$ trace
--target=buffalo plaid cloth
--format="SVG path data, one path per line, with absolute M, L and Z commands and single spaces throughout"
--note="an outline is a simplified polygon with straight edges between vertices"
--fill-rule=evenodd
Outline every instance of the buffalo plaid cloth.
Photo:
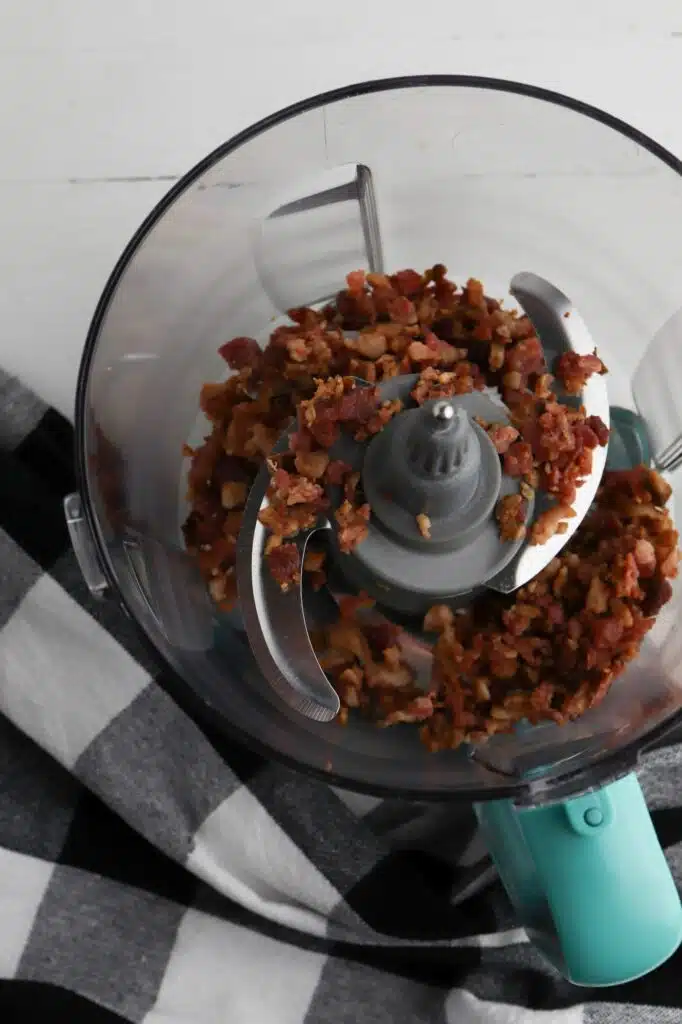
M 201 728 L 169 693 L 163 669 L 139 646 L 133 626 L 112 602 L 93 602 L 71 554 L 62 511 L 62 497 L 74 488 L 71 426 L 12 380 L 0 375 L 0 1009 L 1 1023 L 65 1020 L 70 1024 L 252 1024 L 478 1024 L 682 1021 L 681 953 L 646 978 L 617 989 L 575 989 L 545 963 L 518 927 L 479 843 L 471 811 L 444 805 L 425 808 L 342 792 L 248 753 Z M 671 745 L 646 756 L 640 774 L 674 870 L 682 874 L 682 748 Z

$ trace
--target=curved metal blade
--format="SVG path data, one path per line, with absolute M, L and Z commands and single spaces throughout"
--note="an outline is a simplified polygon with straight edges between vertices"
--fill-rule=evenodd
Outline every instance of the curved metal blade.
M 252 651 L 265 678 L 284 702 L 306 717 L 321 722 L 331 721 L 339 713 L 340 703 L 338 695 L 324 673 L 314 652 L 306 625 L 303 607 L 303 586 L 296 586 L 284 593 L 272 577 L 265 562 L 266 531 L 258 519 L 259 510 L 267 505 L 266 491 L 269 483 L 267 468 L 263 467 L 253 485 L 246 505 L 237 547 L 237 578 L 239 599 L 244 624 Z M 298 546 L 301 565 L 310 536 L 331 526 L 323 518 L 315 527 L 298 535 L 293 541 Z
M 514 275 L 510 284 L 510 291 L 531 321 L 546 351 L 558 355 L 566 351 L 573 351 L 581 355 L 593 354 L 596 346 L 585 322 L 566 295 L 545 279 L 529 271 Z M 543 545 L 526 545 L 503 571 L 485 583 L 487 588 L 503 593 L 509 593 L 524 585 L 540 572 L 562 549 L 577 530 L 592 504 L 606 465 L 607 447 L 593 449 L 593 462 L 591 475 L 579 489 L 573 506 L 576 516 L 567 521 L 568 530 L 563 534 L 556 534 Z M 581 398 L 586 414 L 599 416 L 608 428 L 610 422 L 608 396 L 604 377 L 594 374 L 584 388 Z M 536 508 L 538 514 L 550 506 L 549 500 L 544 501 L 539 493 Z

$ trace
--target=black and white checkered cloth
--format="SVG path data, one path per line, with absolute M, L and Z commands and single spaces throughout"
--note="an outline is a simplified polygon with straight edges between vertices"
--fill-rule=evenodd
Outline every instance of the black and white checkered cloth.
M 479 846 L 471 812 L 442 805 L 428 809 L 341 793 L 203 733 L 167 692 L 164 676 L 138 645 L 133 627 L 114 605 L 91 600 L 71 553 L 62 513 L 62 497 L 74 488 L 71 426 L 9 378 L 0 379 L 0 1022 L 206 1024 L 478 1024 L 682 1021 L 681 954 L 641 981 L 615 989 L 581 990 L 570 985 L 545 963 L 516 924 Z M 649 755 L 641 772 L 658 830 L 676 872 L 682 869 L 682 749 L 672 746 Z

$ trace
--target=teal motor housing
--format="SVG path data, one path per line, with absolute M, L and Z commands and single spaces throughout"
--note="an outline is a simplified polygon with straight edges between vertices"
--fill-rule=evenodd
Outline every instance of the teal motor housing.
M 520 806 L 509 800 L 475 804 L 476 815 L 505 890 L 531 940 L 570 981 L 580 986 L 609 986 L 625 983 L 652 971 L 674 953 L 682 940 L 682 905 L 674 881 L 660 845 L 636 775 L 632 772 L 604 786 L 560 802 L 533 806 Z

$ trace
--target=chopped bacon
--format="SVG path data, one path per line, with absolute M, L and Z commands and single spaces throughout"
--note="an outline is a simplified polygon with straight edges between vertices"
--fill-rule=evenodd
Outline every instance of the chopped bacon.
M 338 525 L 338 539 L 340 550 L 344 553 L 348 553 L 356 547 L 367 537 L 369 528 L 370 506 L 366 504 L 356 507 L 348 500 L 344 501 L 335 513 L 335 518 Z
M 508 347 L 505 352 L 505 365 L 509 371 L 516 372 L 526 375 L 533 373 L 542 373 L 546 366 L 544 354 L 541 343 L 538 337 L 533 335 L 518 342 Z
M 446 605 L 435 605 L 429 610 L 424 620 L 423 627 L 426 632 L 441 632 L 453 624 L 454 615 L 450 607 Z
M 356 353 L 366 360 L 377 360 L 387 352 L 387 341 L 384 335 L 378 331 L 368 329 L 360 332 L 357 338 L 346 338 L 344 341 L 345 346 L 351 351 Z
M 577 490 L 591 472 L 594 451 L 608 443 L 609 432 L 602 420 L 576 405 L 559 403 L 532 322 L 485 295 L 482 283 L 471 278 L 460 291 L 438 263 L 423 274 L 408 269 L 391 276 L 352 271 L 336 300 L 316 310 L 303 307 L 289 310 L 290 325 L 277 327 L 263 351 L 252 338 L 236 338 L 220 349 L 234 373 L 225 382 L 205 384 L 199 399 L 212 431 L 202 445 L 186 448 L 190 511 L 183 528 L 185 542 L 220 609 L 232 608 L 236 597 L 235 557 L 244 503 L 259 466 L 266 462 L 271 477 L 268 500 L 258 517 L 266 529 L 265 558 L 273 576 L 283 588 L 304 585 L 318 588 L 325 583 L 325 551 L 310 549 L 301 568 L 295 535 L 317 524 L 330 505 L 322 487 L 339 486 L 343 497 L 335 515 L 339 545 L 349 553 L 368 533 L 371 509 L 363 501 L 359 469 L 331 458 L 330 448 L 342 432 L 364 442 L 380 431 L 401 410 L 400 402 L 382 402 L 375 384 L 398 374 L 417 374 L 412 396 L 417 403 L 499 387 L 512 424 L 484 424 L 507 472 L 519 479 L 519 493 L 502 498 L 496 509 L 502 537 L 520 540 L 525 533 L 526 504 L 539 490 L 556 501 L 532 526 L 531 541 L 541 544 L 556 532 L 567 532 Z M 477 593 L 467 610 L 435 605 L 425 617 L 424 628 L 436 643 L 419 640 L 382 618 L 365 594 L 340 598 L 340 619 L 314 637 L 318 659 L 340 694 L 342 722 L 352 708 L 383 725 L 420 721 L 419 735 L 429 750 L 444 750 L 513 730 L 518 720 L 565 722 L 599 703 L 633 656 L 672 592 L 670 582 L 678 573 L 678 536 L 666 507 L 671 485 L 654 470 L 642 468 L 604 475 L 593 507 L 566 547 L 531 581 L 513 594 Z M 578 395 L 592 374 L 606 372 L 599 356 L 565 353 L 557 362 L 558 384 Z M 296 419 L 289 452 L 270 453 L 275 443 Z
M 576 513 L 570 506 L 559 504 L 541 513 L 531 526 L 530 543 L 534 545 L 545 543 L 558 532 L 564 532 L 561 528 L 563 521 L 575 517 Z
M 411 298 L 420 291 L 423 285 L 423 280 L 422 275 L 411 269 L 407 269 L 398 272 L 390 278 L 391 285 L 402 295 Z
M 587 417 L 586 422 L 587 425 L 596 435 L 599 445 L 603 447 L 608 443 L 610 432 L 600 417 L 595 415 Z
M 606 372 L 606 368 L 601 360 L 596 354 L 580 355 L 575 352 L 566 352 L 561 355 L 556 362 L 554 371 L 557 378 L 569 394 L 579 394 L 591 376 L 595 373 L 602 374 Z
M 291 586 L 300 583 L 300 575 L 301 567 L 298 547 L 294 543 L 280 544 L 270 551 L 266 556 L 268 568 L 273 577 L 283 590 L 287 590 Z
M 317 480 L 324 476 L 330 461 L 327 451 L 319 451 L 303 452 L 299 451 L 296 455 L 295 460 L 295 465 L 298 472 L 302 475 L 312 480 Z
M 654 575 L 657 563 L 656 556 L 656 551 L 653 544 L 647 539 L 643 538 L 638 540 L 635 545 L 634 556 L 638 567 L 639 573 L 642 577 L 649 577 Z
M 425 513 L 421 513 L 416 516 L 417 525 L 420 533 L 423 538 L 427 539 L 431 539 L 431 519 Z
M 389 726 L 401 723 L 407 723 L 423 721 L 431 717 L 434 712 L 433 702 L 431 696 L 425 695 L 414 699 L 402 709 L 398 709 L 393 711 L 388 714 L 381 724 L 385 726 Z
M 525 524 L 526 510 L 526 502 L 520 494 L 513 494 L 503 497 L 497 504 L 495 513 L 499 526 L 501 540 L 506 541 L 517 541 L 525 536 L 526 530 Z
M 486 428 L 486 432 L 497 452 L 502 455 L 507 453 L 512 443 L 516 441 L 519 436 L 519 431 L 514 427 L 507 424 L 500 423 L 491 424 Z
M 511 444 L 507 450 L 504 457 L 504 471 L 508 476 L 515 477 L 521 477 L 530 473 L 534 464 L 531 445 L 525 442 L 519 441 Z
M 239 371 L 247 367 L 252 368 L 258 367 L 262 360 L 263 352 L 256 340 L 248 337 L 236 337 L 220 346 L 218 352 L 231 369 Z
M 357 270 L 349 273 L 346 278 L 347 287 L 349 292 L 354 293 L 364 291 L 365 285 L 365 270 Z
M 465 287 L 466 301 L 473 306 L 485 306 L 485 302 L 484 289 L 482 284 L 478 279 L 470 278 L 467 282 Z

